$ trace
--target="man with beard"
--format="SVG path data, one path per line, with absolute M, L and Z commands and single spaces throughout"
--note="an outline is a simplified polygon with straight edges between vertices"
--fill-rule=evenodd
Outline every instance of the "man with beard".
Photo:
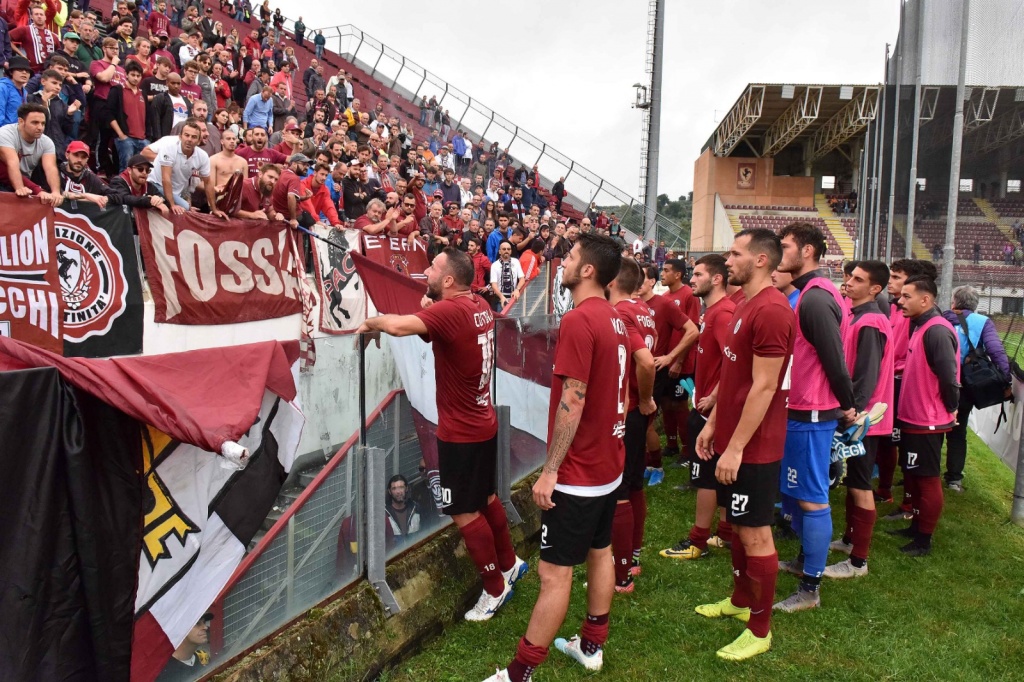
M 345 215 L 350 220 L 356 220 L 366 212 L 366 205 L 370 198 L 369 192 L 362 178 L 362 162 L 354 158 L 349 164 L 349 173 L 342 181 L 343 202 Z
M 152 163 L 140 154 L 129 158 L 126 170 L 111 180 L 109 197 L 118 196 L 120 203 L 135 208 L 155 208 L 161 211 L 165 216 L 169 214 L 169 210 L 157 186 L 147 180 L 152 168 Z
M 112 194 L 109 187 L 87 167 L 91 150 L 85 143 L 76 140 L 69 144 L 66 151 L 66 162 L 60 165 L 61 186 L 60 191 L 66 200 L 75 200 L 91 202 L 104 209 L 107 205 L 110 198 L 115 200 L 109 203 L 120 203 L 118 195 L 114 195 L 108 199 L 108 195 Z
M 397 544 L 402 545 L 408 545 L 411 537 L 419 533 L 421 525 L 421 515 L 416 502 L 409 497 L 409 487 L 407 479 L 401 474 L 396 474 L 389 479 L 385 507 L 386 516 Z
M 474 236 L 466 239 L 465 241 L 467 248 L 466 252 L 472 260 L 474 268 L 474 277 L 471 288 L 475 294 L 488 298 L 491 292 L 488 286 L 488 281 L 491 263 L 482 250 L 482 243 L 479 237 Z
M 221 152 L 210 157 L 211 177 L 209 181 L 214 184 L 214 189 L 217 199 L 217 205 L 211 213 L 218 217 L 224 217 L 235 212 L 241 193 L 243 183 L 248 176 L 248 161 L 235 153 L 239 141 L 233 130 L 227 128 L 221 135 Z
M 771 273 L 783 258 L 780 240 L 770 229 L 756 228 L 743 230 L 736 235 L 726 263 L 731 284 L 740 286 L 745 298 L 734 313 L 724 343 L 717 401 L 695 443 L 697 456 L 706 462 L 717 455 L 718 504 L 726 508 L 727 520 L 733 525 L 735 534 L 732 544 L 733 595 L 721 601 L 696 607 L 698 614 L 711 618 L 735 618 L 748 624 L 737 639 L 717 652 L 718 657 L 728 660 L 744 660 L 768 651 L 771 645 L 770 619 L 779 564 L 771 530 L 781 457 L 786 435 L 786 405 L 795 332 L 794 316 L 784 295 L 771 285 Z
M 354 228 L 359 229 L 371 235 L 378 235 L 387 232 L 395 235 L 395 217 L 402 214 L 400 208 L 387 209 L 386 204 L 378 199 L 372 199 L 367 206 L 367 212 L 355 221 Z
M 490 281 L 492 290 L 497 299 L 495 306 L 495 311 L 501 311 L 508 303 L 517 301 L 526 285 L 526 280 L 519 260 L 512 258 L 512 244 L 507 240 L 501 242 L 498 249 L 498 260 L 491 265 Z
M 365 320 L 358 332 L 382 332 L 395 336 L 418 335 L 433 343 L 437 392 L 438 428 L 436 433 L 443 512 L 451 517 L 463 536 L 467 550 L 483 577 L 484 589 L 477 603 L 465 616 L 470 621 L 487 621 L 512 596 L 514 584 L 528 571 L 528 564 L 515 555 L 503 506 L 495 493 L 495 471 L 497 452 L 497 421 L 490 394 L 493 358 L 490 351 L 494 336 L 494 320 L 485 300 L 472 293 L 473 267 L 468 255 L 450 248 L 440 253 L 426 270 L 427 290 L 423 310 L 413 315 L 385 315 Z
M 305 177 L 311 160 L 303 155 L 297 154 L 288 158 L 289 167 L 283 170 L 279 181 L 275 186 L 272 194 L 274 211 L 283 214 L 293 227 L 302 226 L 307 228 L 311 227 L 316 223 L 316 219 L 302 207 L 303 202 L 311 196 L 310 192 L 302 187 L 301 180 Z
M 717 254 L 708 254 L 696 262 L 691 279 L 694 294 L 705 302 L 705 311 L 702 317 L 696 354 L 694 408 L 690 412 L 687 431 L 690 441 L 686 444 L 690 452 L 695 452 L 696 435 L 704 428 L 707 418 L 717 401 L 724 346 L 736 306 L 726 295 L 727 270 L 724 258 Z M 683 560 L 692 560 L 707 556 L 711 532 L 710 528 L 718 503 L 715 471 L 718 461 L 717 455 L 706 461 L 696 454 L 691 460 L 691 484 L 697 489 L 695 519 L 687 537 L 672 547 L 661 551 L 661 556 Z M 732 530 L 725 517 L 725 510 L 721 507 L 718 537 L 722 544 L 732 541 Z
M 261 127 L 251 128 L 252 140 L 251 146 L 237 148 L 236 154 L 247 161 L 248 167 L 248 178 L 254 178 L 259 174 L 262 167 L 266 164 L 280 165 L 286 163 L 287 157 L 273 149 L 267 148 L 268 137 L 266 129 Z
M 547 459 L 532 490 L 534 501 L 541 510 L 540 591 L 524 636 L 519 641 L 513 661 L 485 682 L 527 682 L 546 658 L 553 639 L 556 648 L 592 672 L 603 667 L 603 644 L 607 641 L 615 578 L 611 552 L 612 524 L 625 461 L 623 439 L 628 398 L 625 378 L 630 372 L 629 339 L 622 319 L 604 296 L 621 265 L 620 249 L 607 237 L 584 234 L 564 262 L 563 284 L 572 294 L 574 306 L 561 320 L 552 378 Z M 568 639 L 554 639 L 568 612 L 573 578 L 573 566 L 587 564 L 587 609 L 580 635 Z
M 246 179 L 243 183 L 240 202 L 232 217 L 247 219 L 274 220 L 285 220 L 284 216 L 273 208 L 272 194 L 281 174 L 281 168 L 275 164 L 265 164 L 257 176 Z

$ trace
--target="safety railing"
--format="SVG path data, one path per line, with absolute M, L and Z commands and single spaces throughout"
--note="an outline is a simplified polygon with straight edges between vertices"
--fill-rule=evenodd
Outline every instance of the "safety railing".
M 644 233 L 646 207 L 635 198 L 495 111 L 357 27 L 348 24 L 319 29 L 327 40 L 327 47 L 377 81 L 418 107 L 423 97 L 436 96 L 441 107 L 448 110 L 453 130 L 462 128 L 476 138 L 491 142 L 497 141 L 502 149 L 507 149 L 511 157 L 528 168 L 539 166 L 545 188 L 550 188 L 555 180 L 563 177 L 568 202 L 584 213 L 592 203 L 600 207 L 624 208 L 621 218 L 632 239 Z M 655 240 L 664 242 L 670 248 L 687 250 L 688 238 L 681 226 L 661 214 L 655 214 Z
M 390 393 L 377 409 L 370 412 L 360 406 L 362 428 L 350 437 L 273 524 L 244 559 L 210 610 L 217 614 L 211 636 L 214 657 L 211 665 L 196 671 L 196 678 L 215 672 L 257 647 L 310 610 L 363 579 L 376 588 L 387 616 L 400 611 L 386 580 L 386 562 L 443 529 L 451 522 L 437 512 L 439 486 L 433 464 L 420 448 L 426 422 L 415 412 L 404 389 Z M 502 318 L 496 321 L 494 396 L 504 404 L 497 407 L 499 422 L 496 489 L 514 524 L 520 519 L 517 510 L 510 503 L 511 485 L 538 469 L 546 454 L 543 431 L 547 407 L 545 379 L 549 382 L 558 321 L 547 315 Z M 400 473 L 410 482 L 410 496 L 420 513 L 420 528 L 406 536 L 397 534 L 387 516 L 389 478 Z M 365 353 L 360 353 L 360 382 L 365 385 Z

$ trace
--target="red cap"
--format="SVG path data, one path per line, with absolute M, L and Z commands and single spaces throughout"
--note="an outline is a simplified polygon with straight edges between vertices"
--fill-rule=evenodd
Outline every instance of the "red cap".
M 285 126 L 284 130 L 287 131 L 296 131 L 300 130 L 300 126 L 295 123 L 290 123 Z
M 75 140 L 69 144 L 66 150 L 67 154 L 81 153 L 90 154 L 90 147 L 80 140 Z

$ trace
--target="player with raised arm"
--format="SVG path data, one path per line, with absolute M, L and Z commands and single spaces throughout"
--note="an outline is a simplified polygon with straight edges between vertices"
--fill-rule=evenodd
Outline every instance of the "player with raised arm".
M 733 525 L 732 566 L 734 585 L 732 596 L 719 602 L 696 607 L 697 613 L 710 618 L 732 617 L 747 623 L 746 629 L 730 644 L 718 650 L 718 657 L 729 660 L 745 660 L 771 649 L 770 621 L 778 567 L 778 559 L 771 530 L 778 487 L 778 477 L 786 436 L 786 404 L 795 334 L 794 315 L 785 296 L 771 285 L 771 273 L 782 259 L 781 243 L 775 233 L 765 228 L 744 229 L 736 235 L 727 262 L 730 283 L 741 286 L 745 297 L 734 312 L 725 340 L 717 401 L 696 441 L 697 454 L 705 461 L 717 455 L 718 504 L 725 507 L 727 520 Z
M 533 498 L 541 510 L 540 591 L 524 637 L 520 639 L 514 660 L 486 682 L 526 682 L 543 660 L 568 611 L 574 565 L 587 563 L 587 613 L 579 636 L 554 641 L 557 648 L 590 670 L 599 670 L 603 664 L 602 646 L 607 639 L 615 579 L 611 548 L 612 523 L 625 460 L 623 439 L 627 409 L 627 377 L 630 371 L 629 341 L 623 321 L 605 297 L 606 286 L 617 276 L 621 261 L 620 246 L 609 237 L 583 232 L 563 261 L 563 284 L 573 295 L 574 308 L 562 317 L 555 357 L 549 417 L 548 455 L 540 477 L 533 487 Z
M 622 483 L 619 488 L 612 533 L 612 547 L 615 564 L 616 592 L 632 592 L 634 588 L 632 569 L 635 556 L 639 563 L 639 551 L 643 541 L 646 507 L 644 484 L 646 434 L 650 419 L 657 409 L 653 396 L 655 368 L 652 350 L 656 344 L 656 328 L 650 308 L 641 300 L 634 298 L 634 294 L 640 289 L 643 275 L 640 267 L 633 258 L 623 257 L 619 273 L 608 289 L 608 298 L 625 323 L 630 343 L 629 347 L 634 369 L 628 376 L 628 412 L 626 416 L 624 444 L 626 457 Z
M 844 342 L 847 366 L 853 381 L 855 408 L 860 414 L 879 402 L 891 407 L 893 399 L 894 355 L 891 326 L 887 315 L 879 308 L 876 298 L 888 286 L 889 268 L 879 260 L 866 260 L 857 263 L 846 281 L 845 290 L 850 309 L 848 315 L 850 322 Z M 867 562 L 876 516 L 872 481 L 877 451 L 881 442 L 892 437 L 893 412 L 889 408 L 880 422 L 872 425 L 863 441 L 865 454 L 846 459 L 847 472 L 845 483 L 847 488 L 845 530 L 843 537 L 830 545 L 830 549 L 850 555 L 848 559 L 826 567 L 824 577 L 835 579 L 862 577 L 868 573 Z
M 849 425 L 855 416 L 853 386 L 846 364 L 843 342 L 848 325 L 840 293 L 820 265 L 826 246 L 823 232 L 812 224 L 797 222 L 787 226 L 779 233 L 784 254 L 778 270 L 793 274 L 793 284 L 800 292 L 796 307 L 796 333 L 794 342 L 793 363 L 798 370 L 793 376 L 789 397 L 787 432 L 780 484 L 784 514 L 790 515 L 793 530 L 802 542 L 797 560 L 780 563 L 780 569 L 801 576 L 799 589 L 773 607 L 786 613 L 820 607 L 819 587 L 832 539 L 832 522 L 829 504 L 829 474 L 832 441 L 837 425 Z
M 446 247 L 433 261 L 427 271 L 427 292 L 424 310 L 412 315 L 385 315 L 365 320 L 359 332 L 379 331 L 395 336 L 420 335 L 433 344 L 437 390 L 438 427 L 436 433 L 443 512 L 452 518 L 463 537 L 469 554 L 483 577 L 484 588 L 477 603 L 465 616 L 468 621 L 487 621 L 512 596 L 514 584 L 528 571 L 528 564 L 516 556 L 510 535 L 505 510 L 495 493 L 495 472 L 497 452 L 497 421 L 490 394 L 493 358 L 494 325 L 492 312 L 485 300 L 470 291 L 475 269 L 466 253 Z
M 705 302 L 705 311 L 702 317 L 696 355 L 694 403 L 689 415 L 688 436 L 691 441 L 688 446 L 695 454 L 691 462 L 691 484 L 697 489 L 695 520 L 687 536 L 673 547 L 661 551 L 660 556 L 684 560 L 696 559 L 707 556 L 711 523 L 718 508 L 717 482 L 715 475 L 718 459 L 717 454 L 705 461 L 695 447 L 697 435 L 702 431 L 708 416 L 717 402 L 724 347 L 736 305 L 726 294 L 726 283 L 728 276 L 725 258 L 717 254 L 708 254 L 696 261 L 691 281 L 695 295 Z M 720 508 L 719 537 L 726 536 L 731 543 L 733 529 L 726 519 L 725 508 Z

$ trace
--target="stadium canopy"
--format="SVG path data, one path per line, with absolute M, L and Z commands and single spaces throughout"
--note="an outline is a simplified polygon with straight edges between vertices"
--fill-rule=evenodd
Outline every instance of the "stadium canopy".
M 753 83 L 747 86 L 707 142 L 701 151 L 711 148 L 716 157 L 734 156 L 776 157 L 796 143 L 800 146 L 805 163 L 810 164 L 826 156 L 860 134 L 877 113 L 881 85 L 771 84 Z

